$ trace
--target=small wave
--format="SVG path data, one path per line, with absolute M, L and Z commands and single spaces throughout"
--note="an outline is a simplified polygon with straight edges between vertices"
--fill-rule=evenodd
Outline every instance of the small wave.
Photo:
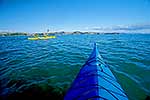
M 115 35 L 103 35 L 105 34 L 93 35 L 88 34 L 84 35 L 63 35 L 59 36 L 55 39 L 52 39 L 44 41 L 29 41 L 25 39 L 28 37 L 6 37 L 0 40 L 1 47 L 0 54 L 0 76 L 1 74 L 0 80 L 3 84 L 1 86 L 1 90 L 5 90 L 8 93 L 16 92 L 12 90 L 17 90 L 18 95 L 24 95 L 19 93 L 25 93 L 26 97 L 34 90 L 41 91 L 46 94 L 36 93 L 39 95 L 44 95 L 53 92 L 58 88 L 57 95 L 61 91 L 65 92 L 75 77 L 82 66 L 88 58 L 93 46 L 93 42 L 97 42 L 97 45 L 101 54 L 106 62 L 110 65 L 112 70 L 113 70 L 121 84 L 127 92 L 127 93 L 132 100 L 139 100 L 145 98 L 144 96 L 149 93 L 149 88 L 150 80 L 149 82 L 150 70 L 149 72 L 150 59 L 149 55 L 150 55 L 149 47 L 150 42 L 148 39 L 150 35 L 132 35 L 128 34 L 124 35 L 125 34 Z M 62 98 L 64 94 L 60 93 L 60 97 Z M 49 89 L 49 91 L 45 92 L 42 90 L 46 89 L 45 90 Z

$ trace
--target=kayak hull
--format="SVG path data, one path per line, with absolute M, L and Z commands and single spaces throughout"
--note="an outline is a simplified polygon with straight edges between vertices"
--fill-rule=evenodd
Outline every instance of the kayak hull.
M 45 40 L 49 39 L 56 38 L 56 36 L 48 36 L 44 37 L 36 37 L 28 38 L 28 40 Z
M 128 100 L 128 99 L 124 91 L 121 87 L 117 80 L 109 68 L 109 67 L 103 60 L 97 49 L 96 44 L 95 45 L 92 53 L 87 61 L 80 70 L 76 78 L 73 82 L 71 86 L 67 92 L 64 98 L 64 100 L 104 100 Z

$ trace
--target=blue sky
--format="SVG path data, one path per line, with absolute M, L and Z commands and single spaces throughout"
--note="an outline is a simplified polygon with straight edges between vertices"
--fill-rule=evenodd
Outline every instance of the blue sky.
M 50 29 L 50 31 L 75 31 L 79 30 L 84 31 L 101 31 L 99 32 L 108 31 L 113 31 L 130 32 L 128 31 L 135 32 L 150 32 L 150 0 L 0 0 L 0 31 L 9 31 L 30 32 L 42 32 L 48 30 L 46 29 Z

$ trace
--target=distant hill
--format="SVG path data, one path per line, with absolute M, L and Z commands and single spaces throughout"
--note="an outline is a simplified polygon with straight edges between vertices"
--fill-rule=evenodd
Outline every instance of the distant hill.
M 110 33 L 106 33 L 94 32 L 83 32 L 77 31 L 71 32 L 67 32 L 61 31 L 63 32 L 50 32 L 46 34 L 48 35 L 61 34 L 61 35 L 64 34 L 119 34 L 121 33 L 114 32 Z M 25 32 L 0 32 L 0 36 L 21 36 L 19 35 L 24 36 L 34 36 L 36 34 L 37 35 L 41 36 L 44 34 L 42 33 L 34 33 L 34 34 Z
M 28 35 L 28 33 L 27 33 L 23 32 L 25 33 L 17 32 L 12 32 L 14 33 L 10 32 L 0 32 L 0 36 L 13 36 L 24 35 Z

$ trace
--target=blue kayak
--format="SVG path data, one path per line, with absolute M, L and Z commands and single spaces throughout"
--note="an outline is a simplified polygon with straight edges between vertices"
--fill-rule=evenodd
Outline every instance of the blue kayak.
M 72 84 L 70 88 L 67 92 L 64 98 L 64 100 L 128 100 L 128 98 L 115 77 L 109 68 L 109 67 L 103 60 L 101 56 L 98 51 L 96 44 L 95 43 L 93 51 L 90 56 L 89 58 L 83 66 L 78 74 L 76 78 Z

